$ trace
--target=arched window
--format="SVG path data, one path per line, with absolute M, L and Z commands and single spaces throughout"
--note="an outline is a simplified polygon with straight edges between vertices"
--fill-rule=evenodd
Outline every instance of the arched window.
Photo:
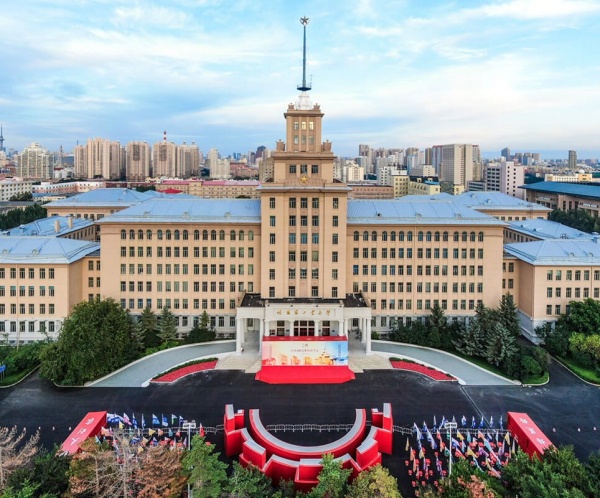
M 170 230 L 166 230 L 165 235 L 166 240 L 171 240 L 172 235 Z
M 126 230 L 122 229 L 121 232 L 121 238 L 122 240 L 126 240 L 127 236 L 127 234 Z
M 443 232 L 443 236 L 442 238 L 443 242 L 448 242 L 449 238 L 449 233 L 447 232 Z
M 475 232 L 470 232 L 470 240 L 471 242 L 475 242 L 476 240 L 476 236 Z
M 212 230 L 210 236 L 211 234 L 211 239 L 212 241 L 216 241 L 217 239 L 217 234 L 216 230 Z
M 412 231 L 408 231 L 407 234 L 407 241 L 412 241 L 413 239 L 413 235 Z
M 462 233 L 462 242 L 467 242 L 468 238 L 468 235 L 466 231 L 465 231 L 463 232 Z
M 231 241 L 235 241 L 236 239 L 236 234 L 235 230 L 231 230 L 230 233 L 230 239 Z
M 144 235 L 143 230 L 139 229 L 141 230 L 138 230 L 138 237 L 137 235 L 138 240 L 142 240 L 144 239 Z
M 194 230 L 194 240 L 200 240 L 200 234 L 199 230 Z
M 152 240 L 152 232 L 151 230 L 147 230 L 146 233 L 146 239 L 148 240 Z
M 479 242 L 483 242 L 484 240 L 484 234 L 483 232 L 479 232 L 478 234 L 478 238 Z
M 239 233 L 239 239 L 240 241 L 244 241 L 245 235 L 244 231 L 242 230 L 240 230 Z
M 459 242 L 459 232 L 456 232 L 456 230 L 453 234 L 453 241 L 455 242 Z
M 419 231 L 417 236 L 417 240 L 420 242 L 424 241 L 423 240 L 423 232 L 421 231 Z
M 160 230 L 157 230 L 157 238 L 158 240 L 162 240 L 163 238 L 163 234 L 162 230 L 158 229 Z
M 183 240 L 188 240 L 189 234 L 188 235 L 188 230 L 183 230 L 182 234 L 183 238 Z
M 355 241 L 359 241 L 359 233 L 358 231 L 354 231 L 353 236 L 353 240 Z
M 208 232 L 207 230 L 203 230 L 202 235 L 202 240 L 203 240 L 207 241 L 208 239 Z
M 225 239 L 225 232 L 224 230 L 220 230 L 219 233 L 219 239 L 220 241 L 224 241 Z
M 390 234 L 390 240 L 393 242 L 397 241 L 396 240 L 396 232 L 394 231 L 393 230 Z
M 426 240 L 427 242 L 431 242 L 432 240 L 432 234 L 429 230 L 427 233 L 426 231 Z
M 174 233 L 174 240 L 180 240 L 180 232 L 179 230 L 175 230 Z
M 129 238 L 130 240 L 134 240 L 135 238 L 135 232 L 133 229 L 129 231 Z
M 400 231 L 398 235 L 399 237 L 399 239 L 398 240 L 402 242 L 403 241 L 405 240 L 405 235 L 403 231 Z
M 437 242 L 441 241 L 440 240 L 440 232 L 436 231 L 434 235 L 434 240 Z
M 369 239 L 369 235 L 367 231 L 364 231 L 363 234 L 363 241 L 368 241 Z
M 249 230 L 248 237 L 249 240 L 252 241 L 254 240 L 254 234 L 253 230 Z
M 371 240 L 373 241 L 377 241 L 377 232 L 375 231 L 374 230 L 371 234 Z
M 387 231 L 383 231 L 382 234 L 382 241 L 387 241 L 388 239 L 388 235 Z

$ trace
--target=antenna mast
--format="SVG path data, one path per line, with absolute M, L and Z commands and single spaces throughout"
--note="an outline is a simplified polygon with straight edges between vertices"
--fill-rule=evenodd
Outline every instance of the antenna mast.
M 309 17 L 303 17 L 299 20 L 303 26 L 303 65 L 302 84 L 297 86 L 297 89 L 303 92 L 306 91 L 311 90 L 312 85 L 306 82 L 306 27 L 309 22 Z

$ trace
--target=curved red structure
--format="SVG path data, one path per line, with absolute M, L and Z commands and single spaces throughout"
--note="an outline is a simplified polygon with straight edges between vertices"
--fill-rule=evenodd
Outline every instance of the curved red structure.
M 391 454 L 392 450 L 393 422 L 390 403 L 385 403 L 382 411 L 371 409 L 371 428 L 367 434 L 366 409 L 356 409 L 355 421 L 350 431 L 338 440 L 324 445 L 310 446 L 302 446 L 288 443 L 277 438 L 268 432 L 262 423 L 259 410 L 253 408 L 249 412 L 249 431 L 245 426 L 245 410 L 234 411 L 233 405 L 226 405 L 224 418 L 225 452 L 227 456 L 239 455 L 239 461 L 243 465 L 253 464 L 274 481 L 278 481 L 282 479 L 293 480 L 298 490 L 309 492 L 318 482 L 317 478 L 322 467 L 321 462 L 323 454 L 331 454 L 346 468 L 352 470 L 351 478 L 355 478 L 360 472 L 382 461 L 382 453 Z

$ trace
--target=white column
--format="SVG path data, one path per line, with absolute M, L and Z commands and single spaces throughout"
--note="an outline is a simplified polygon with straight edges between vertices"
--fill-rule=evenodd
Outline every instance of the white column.
M 366 353 L 369 354 L 371 353 L 371 322 L 372 321 L 368 320 L 367 332 L 366 337 Z
M 242 319 L 238 318 L 236 320 L 236 351 L 237 353 L 241 353 L 242 349 Z
M 371 332 L 371 322 L 368 318 L 364 320 L 365 322 L 365 327 L 363 331 L 363 333 L 361 337 L 361 341 L 362 343 L 366 343 L 367 341 L 367 337 L 370 336 Z
M 314 329 L 315 337 L 318 337 L 320 334 L 320 321 L 316 320 L 314 320 Z

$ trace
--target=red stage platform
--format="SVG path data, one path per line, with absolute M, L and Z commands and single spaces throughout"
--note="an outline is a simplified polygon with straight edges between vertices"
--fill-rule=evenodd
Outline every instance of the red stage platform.
M 256 375 L 255 379 L 270 384 L 337 384 L 347 382 L 355 379 L 355 374 L 346 366 L 264 366 Z
M 346 337 L 340 336 L 272 336 L 263 338 L 262 349 L 262 368 L 255 378 L 263 382 L 273 384 L 335 384 L 347 382 L 355 379 L 355 374 L 348 368 L 348 341 Z

